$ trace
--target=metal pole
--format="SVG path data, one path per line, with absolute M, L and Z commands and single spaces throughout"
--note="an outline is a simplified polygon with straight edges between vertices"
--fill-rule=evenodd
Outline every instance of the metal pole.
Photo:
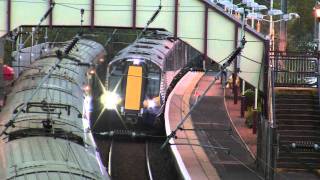
M 31 42 L 30 53 L 30 57 L 29 64 L 30 62 L 29 66 L 32 62 L 33 53 L 34 39 L 34 35 L 35 29 L 36 28 L 32 27 L 31 38 Z
M 317 73 L 318 71 L 317 78 L 317 83 L 318 97 L 318 103 L 320 106 L 320 55 L 318 51 L 317 58 L 317 67 L 318 65 L 317 70 L 318 70 Z M 319 49 L 319 46 L 318 47 Z
M 254 30 L 254 22 L 255 22 L 253 17 L 252 19 L 251 17 L 251 26 Z M 254 13 L 254 7 L 252 7 L 252 13 Z
M 280 37 L 279 48 L 280 51 L 284 51 L 286 50 L 287 42 L 287 22 L 285 21 L 280 21 L 280 35 L 279 33 Z M 287 14 L 287 0 L 281 0 L 281 9 L 284 15 L 285 14 Z M 283 17 L 283 16 L 282 14 L 282 19 Z
M 244 94 L 245 96 L 245 80 L 242 80 L 242 89 L 241 104 L 241 110 L 240 114 L 241 118 L 243 118 L 245 114 L 246 108 L 246 100 Z
M 21 54 L 21 50 L 23 47 L 23 29 L 24 28 L 20 27 L 20 34 L 18 38 L 19 38 L 19 42 L 18 40 L 19 44 L 18 51 L 17 50 L 18 54 L 17 52 L 18 58 L 18 73 L 17 75 L 21 74 L 20 73 L 21 59 L 22 55 Z
M 259 32 L 261 31 L 261 24 L 259 20 L 257 22 L 257 30 L 256 28 L 257 32 Z
M 274 33 L 273 22 L 273 18 L 271 14 L 270 16 L 270 22 L 269 29 L 270 43 L 270 47 L 271 49 L 269 50 L 273 51 L 274 49 L 274 44 L 273 46 L 274 42 Z M 270 11 L 274 10 L 273 9 L 273 0 L 270 0 Z
M 254 109 L 257 110 L 258 100 L 258 88 L 255 88 L 255 100 Z
M 245 82 L 246 84 L 245 80 L 242 80 L 242 95 L 246 94 L 245 93 Z
M 318 52 L 320 52 L 320 21 L 318 20 L 317 19 L 318 29 Z
M 48 35 L 47 26 L 45 29 L 45 37 L 44 38 L 46 44 L 48 41 Z

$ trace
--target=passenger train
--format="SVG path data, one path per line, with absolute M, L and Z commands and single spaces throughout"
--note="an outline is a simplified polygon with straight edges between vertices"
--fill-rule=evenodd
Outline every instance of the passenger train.
M 36 90 L 39 84 L 48 73 L 49 69 L 60 60 L 57 57 L 55 50 L 66 48 L 58 46 L 52 47 L 52 50 L 42 56 L 31 64 L 29 68 L 25 69 L 15 81 L 10 94 L 8 94 L 5 105 L 0 114 L 0 122 L 5 125 L 0 128 L 1 132 L 5 131 L 1 139 L 0 150 L 0 180 L 6 180 L 13 179 L 17 180 L 24 179 L 55 180 L 59 179 L 63 180 L 70 179 L 85 180 L 89 179 L 93 180 L 110 179 L 105 168 L 101 162 L 98 152 L 89 127 L 88 109 L 85 102 L 87 101 L 83 86 L 88 83 L 87 80 L 89 76 L 88 71 L 89 67 L 81 65 L 88 65 L 99 62 L 105 55 L 105 51 L 103 46 L 91 40 L 80 39 L 68 55 L 63 57 L 59 64 L 48 78 L 43 84 L 40 89 Z M 35 97 L 29 101 L 25 101 L 37 90 Z M 16 113 L 20 114 L 15 117 Z
M 164 107 L 164 103 L 168 86 L 168 85 L 172 79 L 168 78 L 168 74 L 176 73 L 176 72 L 187 64 L 190 54 L 188 46 L 184 42 L 175 39 L 172 35 L 167 32 L 158 30 L 144 36 L 133 43 L 124 49 L 120 51 L 108 65 L 106 81 L 106 90 L 101 97 L 102 102 L 107 111 L 116 111 L 127 122 L 134 124 L 141 122 L 145 124 L 153 126 Z

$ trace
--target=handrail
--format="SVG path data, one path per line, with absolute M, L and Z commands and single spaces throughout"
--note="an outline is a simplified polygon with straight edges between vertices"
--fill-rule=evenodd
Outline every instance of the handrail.
M 270 100 L 271 104 L 272 113 L 271 115 L 272 119 L 272 123 L 271 126 L 274 127 L 275 127 L 276 122 L 275 115 L 275 72 L 272 66 L 271 71 L 271 102 Z
M 268 81 L 267 86 L 268 90 L 267 95 L 269 104 L 268 102 L 268 112 L 267 110 L 268 114 L 269 120 L 271 127 L 273 127 L 274 121 L 274 106 L 273 102 L 275 101 L 273 101 L 274 87 L 273 77 L 272 73 L 273 75 L 273 69 L 272 71 L 269 63 L 268 74 L 267 73 L 268 78 Z
M 317 83 L 318 97 L 318 102 L 320 106 L 320 54 L 318 51 L 317 58 Z
M 270 52 L 270 57 L 273 62 L 273 71 L 275 72 L 274 77 L 275 86 L 288 87 L 315 87 L 315 79 L 318 73 L 317 65 L 318 55 L 314 53 L 308 52 L 280 52 L 276 51 L 274 52 Z

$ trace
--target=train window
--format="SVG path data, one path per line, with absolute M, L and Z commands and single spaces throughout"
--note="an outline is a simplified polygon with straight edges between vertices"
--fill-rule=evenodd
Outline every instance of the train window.
M 150 55 L 150 53 L 144 52 L 137 52 L 131 51 L 128 53 L 133 54 L 146 55 L 146 56 Z
M 152 63 L 147 63 L 147 74 L 146 91 L 146 95 L 148 98 L 152 98 L 158 96 L 159 96 L 160 88 L 160 75 L 161 70 L 156 64 Z
M 159 96 L 160 88 L 160 75 L 159 73 L 155 73 L 149 72 L 147 77 L 147 81 L 146 96 L 149 98 L 153 98 L 157 96 Z
M 148 49 L 152 49 L 154 47 L 143 45 L 136 45 L 133 47 L 138 48 L 143 48 Z
M 121 85 L 122 85 L 121 81 L 123 77 L 124 72 L 125 62 L 119 62 L 121 63 L 116 63 L 110 67 L 109 72 L 110 70 L 110 74 L 108 82 L 108 90 L 111 91 L 115 91 L 117 93 L 121 93 Z
M 156 45 L 160 45 L 160 43 L 153 42 L 149 41 L 141 41 L 138 43 L 147 44 Z

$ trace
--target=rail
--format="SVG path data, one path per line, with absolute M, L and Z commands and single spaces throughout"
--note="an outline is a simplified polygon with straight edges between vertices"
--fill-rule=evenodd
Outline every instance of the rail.
M 118 168 L 124 168 L 122 167 L 117 166 L 117 162 L 128 163 L 123 158 L 129 154 L 126 152 L 120 156 L 119 155 L 119 150 L 124 150 L 125 151 L 122 146 L 122 149 L 121 148 L 115 146 L 120 146 L 118 145 L 124 142 L 122 141 L 117 141 L 113 139 L 112 139 L 110 143 L 108 158 L 108 175 L 116 179 L 121 179 L 125 177 L 123 176 L 119 177 L 119 172 Z M 145 150 L 144 154 L 145 158 L 145 162 L 143 164 L 145 168 L 144 172 L 140 171 L 137 173 L 146 173 L 143 175 L 141 174 L 144 179 L 154 180 L 149 156 L 149 145 L 148 141 L 145 141 L 145 145 L 144 150 Z M 129 150 L 129 153 L 138 153 L 137 149 L 136 148 L 135 151 L 132 143 L 128 143 L 126 148 L 131 147 L 133 147 L 131 150 L 127 149 L 125 150 Z M 126 165 L 125 168 L 127 169 L 121 169 L 125 171 L 129 168 L 134 168 L 134 167 Z M 137 163 L 142 161 L 135 159 L 137 160 L 133 160 L 133 162 Z M 125 176 L 130 176 L 130 173 Z M 139 146 L 137 143 L 135 146 Z
M 146 141 L 146 145 L 145 152 L 146 158 L 147 172 L 148 178 L 149 180 L 153 180 L 153 177 L 151 168 L 149 156 L 149 152 L 148 141 Z
M 318 52 L 318 56 L 317 67 L 318 67 L 317 72 L 317 87 L 318 99 L 318 103 L 320 106 L 320 55 Z
M 110 177 L 112 174 L 112 169 L 111 171 L 112 163 L 112 158 L 113 144 L 114 141 L 112 139 L 110 146 L 108 158 L 108 173 Z

